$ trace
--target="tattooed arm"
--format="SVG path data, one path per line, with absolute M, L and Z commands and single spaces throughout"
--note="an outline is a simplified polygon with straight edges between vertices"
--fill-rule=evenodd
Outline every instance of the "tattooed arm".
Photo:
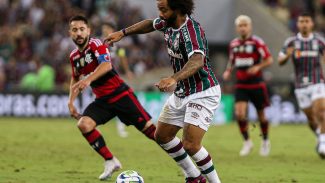
M 177 81 L 177 82 L 188 78 L 193 75 L 197 72 L 204 66 L 203 55 L 198 53 L 194 53 L 189 60 L 180 71 L 176 73 L 172 76 L 171 77 Z
M 200 54 L 194 53 L 189 60 L 180 71 L 176 73 L 170 77 L 166 78 L 164 78 L 157 83 L 155 85 L 161 90 L 159 91 L 167 92 L 171 92 L 175 90 L 177 82 L 188 78 L 193 75 L 197 72 L 204 66 L 204 62 L 203 60 L 204 56 L 201 54 Z

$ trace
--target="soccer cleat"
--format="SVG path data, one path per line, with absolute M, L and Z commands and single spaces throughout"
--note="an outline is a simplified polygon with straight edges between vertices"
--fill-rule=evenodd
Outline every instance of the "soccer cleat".
M 271 146 L 270 141 L 268 140 L 263 140 L 261 144 L 260 151 L 260 155 L 263 156 L 268 156 L 270 152 Z
M 186 181 L 186 183 L 206 183 L 206 181 L 205 176 L 204 178 L 201 174 L 200 176 L 196 177 L 197 178 L 189 177 L 185 179 Z
M 239 155 L 242 156 L 246 156 L 250 153 L 253 148 L 253 144 L 251 140 L 247 140 L 245 141 L 244 141 L 242 149 L 240 151 Z
M 111 177 L 113 173 L 114 172 L 119 170 L 123 167 L 122 166 L 118 159 L 114 157 L 113 158 L 113 159 L 105 161 L 104 166 L 104 171 L 99 177 L 100 180 L 106 180 L 106 179 Z
M 319 143 L 317 146 L 317 151 L 319 155 L 322 159 L 325 159 L 325 143 Z

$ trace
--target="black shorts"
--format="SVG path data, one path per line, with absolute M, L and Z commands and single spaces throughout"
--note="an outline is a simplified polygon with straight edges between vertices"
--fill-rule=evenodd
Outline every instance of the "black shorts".
M 87 116 L 93 119 L 96 123 L 98 125 L 104 124 L 109 121 L 113 118 L 117 116 L 124 124 L 129 125 L 134 125 L 137 129 L 142 130 L 147 122 L 152 118 L 146 111 L 140 103 L 137 98 L 132 91 L 125 91 L 125 95 L 121 96 L 116 100 L 112 102 L 106 99 L 95 99 L 95 101 L 88 105 L 83 114 L 83 116 Z
M 248 101 L 252 102 L 255 107 L 257 110 L 261 110 L 270 105 L 268 92 L 265 84 L 261 84 L 251 87 L 248 86 L 247 88 L 241 87 L 237 87 L 235 93 L 235 100 L 236 102 L 243 101 L 248 102 Z

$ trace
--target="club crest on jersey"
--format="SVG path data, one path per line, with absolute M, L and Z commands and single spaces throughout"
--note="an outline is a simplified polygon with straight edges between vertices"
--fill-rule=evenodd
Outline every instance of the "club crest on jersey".
M 87 54 L 86 54 L 85 58 L 85 62 L 89 63 L 88 64 L 92 62 L 93 60 L 90 53 L 89 53 Z
M 295 41 L 295 49 L 301 49 L 301 45 L 299 41 Z
M 245 52 L 248 53 L 252 53 L 253 51 L 253 46 L 251 45 L 246 45 Z
M 177 50 L 178 50 L 179 46 L 179 39 L 180 35 L 179 32 L 176 36 L 175 40 L 173 44 L 174 49 Z
M 318 41 L 317 40 L 313 40 L 312 45 L 312 49 L 314 50 L 318 50 L 319 48 Z

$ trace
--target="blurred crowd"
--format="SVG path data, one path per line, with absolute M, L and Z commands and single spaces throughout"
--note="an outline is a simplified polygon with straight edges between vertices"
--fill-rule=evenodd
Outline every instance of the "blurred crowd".
M 283 22 L 288 24 L 288 26 L 292 32 L 297 32 L 296 24 L 297 18 L 302 12 L 307 12 L 311 13 L 314 17 L 316 24 L 316 31 L 323 33 L 325 32 L 325 23 L 324 19 L 325 15 L 325 0 L 264 0 L 264 1 L 271 9 L 273 14 Z
M 122 0 L 57 0 L 53 1 L 35 0 L 0 0 L 0 91 L 9 91 L 21 89 L 40 91 L 51 91 L 55 90 L 64 91 L 68 90 L 70 78 L 71 69 L 69 61 L 69 54 L 75 47 L 68 34 L 68 22 L 70 17 L 77 14 L 84 14 L 89 18 L 92 31 L 92 35 L 103 39 L 102 32 L 102 27 L 103 23 L 108 22 L 115 24 L 118 30 L 128 25 L 135 23 L 143 18 L 140 7 L 129 6 L 126 1 Z M 141 74 L 150 69 L 163 66 L 168 65 L 168 55 L 161 51 L 165 49 L 163 42 L 159 34 L 150 34 L 143 36 L 131 36 L 124 40 L 119 46 L 124 47 L 127 55 L 131 70 L 136 76 Z

